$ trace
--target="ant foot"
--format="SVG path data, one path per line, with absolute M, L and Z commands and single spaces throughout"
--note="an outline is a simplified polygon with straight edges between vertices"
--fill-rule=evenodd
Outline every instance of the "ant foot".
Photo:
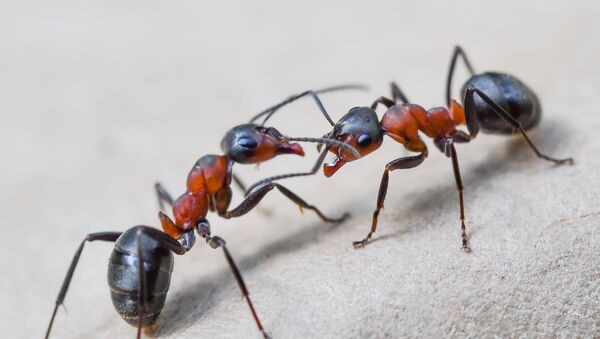
M 226 243 L 223 239 L 217 236 L 213 236 L 215 237 L 208 237 L 206 240 L 206 241 L 209 245 L 211 248 L 216 249 L 220 247 L 225 245 Z
M 464 245 L 460 248 L 466 253 L 471 253 L 472 251 L 472 250 L 468 245 Z
M 263 330 L 264 331 L 261 331 L 263 335 L 263 338 L 266 339 L 271 339 L 271 338 L 267 333 L 267 332 Z
M 355 241 L 352 243 L 354 248 L 355 249 L 362 248 L 366 246 L 369 242 L 372 235 L 372 233 L 369 233 L 365 238 L 359 241 Z
M 566 158 L 568 159 L 564 159 L 560 160 L 559 164 L 563 164 L 565 163 L 569 165 L 574 165 L 575 163 L 574 159 L 572 158 Z

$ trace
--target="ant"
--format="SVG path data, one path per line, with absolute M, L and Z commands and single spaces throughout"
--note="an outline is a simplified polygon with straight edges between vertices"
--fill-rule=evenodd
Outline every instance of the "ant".
M 337 140 L 326 138 L 291 137 L 283 136 L 276 128 L 250 123 L 236 126 L 227 132 L 221 143 L 225 155 L 205 155 L 198 160 L 189 172 L 187 179 L 187 190 L 175 200 L 159 182 L 155 184 L 160 208 L 159 217 L 164 231 L 175 239 L 182 239 L 183 243 L 195 241 L 189 235 L 194 228 L 201 227 L 206 235 L 210 235 L 210 226 L 205 218 L 209 210 L 216 211 L 219 216 L 228 219 L 242 216 L 254 208 L 268 192 L 276 188 L 285 196 L 300 207 L 300 210 L 307 209 L 314 211 L 324 222 L 340 223 L 348 217 L 347 212 L 338 218 L 327 217 L 316 207 L 309 204 L 286 187 L 275 182 L 262 180 L 251 189 L 241 203 L 235 208 L 228 210 L 232 196 L 231 186 L 232 180 L 245 191 L 243 182 L 232 173 L 233 164 L 259 164 L 282 154 L 295 154 L 304 157 L 304 151 L 300 145 L 289 141 L 312 142 L 342 149 L 356 157 L 360 157 L 360 153 L 353 147 Z M 322 93 L 345 89 L 365 89 L 361 85 L 343 85 L 320 90 L 316 93 Z M 162 212 L 164 201 L 172 207 L 174 221 Z
M 282 135 L 277 129 L 253 124 L 243 124 L 235 127 L 227 132 L 221 143 L 225 156 L 207 155 L 200 158 L 189 173 L 187 183 L 187 191 L 175 201 L 159 182 L 155 186 L 162 211 L 164 200 L 173 207 L 174 222 L 160 210 L 159 217 L 164 231 L 145 226 L 135 226 L 124 232 L 102 232 L 88 234 L 77 249 L 57 297 L 45 338 L 49 337 L 58 308 L 64 300 L 78 262 L 86 242 L 99 241 L 116 242 L 109 261 L 108 278 L 113 305 L 121 317 L 131 325 L 137 325 L 137 338 L 141 338 L 141 330 L 155 325 L 165 302 L 174 263 L 172 253 L 183 255 L 195 245 L 195 230 L 213 249 L 222 248 L 226 259 L 248 305 L 258 328 L 264 337 L 268 338 L 256 312 L 240 272 L 225 245 L 225 241 L 217 236 L 211 236 L 210 224 L 205 218 L 209 209 L 228 219 L 241 216 L 253 209 L 270 190 L 276 188 L 300 207 L 313 210 L 325 222 L 342 222 L 349 214 L 336 218 L 328 218 L 317 208 L 307 203 L 288 189 L 278 183 L 265 183 L 253 190 L 238 207 L 228 212 L 232 194 L 229 186 L 233 180 L 243 188 L 243 183 L 232 174 L 233 163 L 248 164 L 258 164 L 282 154 L 305 155 L 301 145 L 289 141 L 322 143 L 344 149 L 355 156 L 361 157 L 356 149 L 337 140 L 318 138 L 292 138 Z M 318 93 L 354 88 L 365 89 L 357 85 L 345 85 L 321 89 Z
M 452 56 L 447 79 L 446 97 L 447 107 L 437 107 L 427 110 L 421 106 L 411 103 L 395 83 L 391 84 L 392 99 L 382 96 L 375 100 L 370 107 L 354 107 L 338 121 L 334 124 L 315 93 L 304 92 L 304 95 L 310 94 L 316 102 L 321 112 L 334 129 L 323 137 L 344 142 L 356 148 L 362 157 L 380 148 L 385 134 L 409 150 L 419 155 L 399 158 L 388 163 L 385 167 L 380 184 L 375 211 L 373 212 L 371 228 L 366 237 L 352 243 L 355 248 L 363 247 L 368 244 L 377 227 L 378 217 L 383 206 L 387 191 L 390 172 L 399 169 L 407 169 L 419 166 L 428 155 L 428 150 L 419 133 L 420 132 L 431 138 L 438 149 L 451 159 L 456 185 L 459 195 L 460 221 L 462 248 L 467 253 L 471 252 L 466 231 L 463 192 L 463 187 L 455 143 L 467 143 L 476 137 L 480 129 L 484 132 L 500 134 L 512 134 L 514 130 L 518 130 L 529 146 L 538 157 L 556 164 L 574 164 L 573 158 L 557 159 L 546 155 L 540 152 L 527 135 L 526 131 L 536 126 L 541 118 L 541 108 L 538 98 L 530 88 L 514 76 L 504 73 L 494 72 L 476 73 L 461 47 L 456 46 Z M 323 162 L 328 151 L 336 155 L 334 161 L 323 166 L 325 176 L 330 177 L 346 163 L 357 159 L 346 151 L 333 146 L 325 148 L 318 161 L 310 172 L 289 174 L 263 179 L 260 183 L 278 179 L 315 174 Z M 459 55 L 463 59 L 471 75 L 462 88 L 463 98 L 463 105 L 451 99 L 451 87 L 454 71 Z M 271 107 L 253 117 L 252 121 L 264 116 L 263 124 L 281 107 L 301 97 L 298 95 Z M 377 116 L 376 109 L 379 103 L 388 108 L 380 121 Z M 466 123 L 468 133 L 455 128 Z
M 113 305 L 118 314 L 128 323 L 137 327 L 137 339 L 141 339 L 141 332 L 143 328 L 151 328 L 156 322 L 164 306 L 169 286 L 174 263 L 173 254 L 182 255 L 191 249 L 193 244 L 182 242 L 157 229 L 140 225 L 131 228 L 124 232 L 101 232 L 88 234 L 77 248 L 55 303 L 52 315 L 44 338 L 49 338 L 58 307 L 63 304 L 70 283 L 86 242 L 99 241 L 115 242 L 115 246 L 110 256 L 108 270 L 108 281 Z M 240 272 L 225 245 L 225 241 L 217 236 L 212 237 L 203 233 L 204 229 L 198 228 L 198 233 L 205 237 L 208 244 L 213 248 L 222 248 L 226 259 L 248 305 L 259 330 L 265 338 L 269 338 L 264 329 L 255 310 L 248 291 Z

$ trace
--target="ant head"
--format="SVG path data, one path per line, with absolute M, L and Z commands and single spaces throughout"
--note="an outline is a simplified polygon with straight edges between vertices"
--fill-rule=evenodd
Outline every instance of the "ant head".
M 368 107 L 354 107 L 334 125 L 333 131 L 326 135 L 325 137 L 343 142 L 355 148 L 362 157 L 374 151 L 380 147 L 382 143 L 384 134 L 375 111 Z M 332 176 L 338 169 L 346 163 L 357 159 L 354 155 L 346 150 L 331 146 L 330 151 L 337 155 L 336 159 L 331 163 L 324 165 L 324 174 L 328 177 Z
M 249 164 L 260 163 L 271 159 L 280 154 L 294 154 L 303 156 L 304 152 L 301 146 L 296 143 L 290 143 L 284 139 L 281 133 L 273 127 L 264 127 L 254 124 L 239 125 L 228 131 L 221 143 L 222 149 L 228 157 L 237 163 L 244 164 Z

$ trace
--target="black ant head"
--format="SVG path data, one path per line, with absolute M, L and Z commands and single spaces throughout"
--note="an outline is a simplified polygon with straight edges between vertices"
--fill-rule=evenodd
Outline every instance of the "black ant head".
M 304 156 L 304 152 L 302 148 L 299 144 L 286 141 L 280 132 L 274 128 L 270 127 L 264 127 L 254 124 L 239 125 L 228 131 L 221 143 L 222 149 L 228 157 L 237 163 L 244 164 L 251 164 L 260 163 L 271 159 L 280 154 L 294 154 Z
M 368 107 L 354 107 L 334 125 L 333 131 L 323 137 L 337 140 L 345 143 L 355 148 L 362 157 L 374 151 L 380 147 L 382 143 L 384 133 L 374 110 Z M 347 150 L 336 147 L 331 147 L 330 151 L 336 154 L 336 159 L 331 163 L 324 165 L 324 173 L 327 177 L 331 176 L 346 163 L 357 159 L 357 157 Z

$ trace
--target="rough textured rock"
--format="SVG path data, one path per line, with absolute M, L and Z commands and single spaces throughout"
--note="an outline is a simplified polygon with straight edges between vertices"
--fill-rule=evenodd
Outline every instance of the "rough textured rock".
M 351 210 L 354 218 L 338 226 L 322 224 L 308 211 L 303 215 L 277 192 L 265 199 L 263 210 L 231 222 L 210 215 L 214 233 L 225 238 L 241 267 L 260 316 L 273 338 L 492 337 L 600 337 L 600 241 L 599 172 L 600 84 L 597 3 L 580 1 L 562 5 L 508 1 L 485 4 L 454 1 L 450 4 L 387 2 L 370 7 L 342 2 L 304 2 L 293 5 L 273 1 L 254 3 L 119 3 L 98 1 L 89 3 L 6 4 L 0 12 L 0 134 L 1 194 L 0 332 L 4 338 L 39 338 L 44 332 L 61 281 L 79 241 L 90 231 L 125 229 L 136 224 L 158 225 L 156 200 L 151 186 L 158 178 L 175 193 L 181 193 L 187 172 L 200 155 L 217 152 L 224 131 L 274 102 L 305 89 L 357 81 L 372 85 L 370 93 L 347 92 L 323 96 L 325 104 L 335 118 L 352 106 L 369 104 L 376 96 L 388 93 L 388 81 L 397 80 L 412 100 L 428 107 L 442 104 L 446 70 L 453 44 L 462 43 L 477 70 L 504 70 L 526 81 L 537 93 L 545 110 L 542 123 L 532 134 L 533 141 L 548 154 L 575 157 L 577 165 L 558 167 L 535 158 L 521 139 L 482 135 L 474 142 L 458 148 L 465 187 L 466 213 L 474 253 L 467 255 L 459 250 L 458 202 L 449 160 L 432 148 L 432 154 L 420 168 L 392 173 L 390 191 L 373 244 L 358 251 L 349 245 L 367 232 L 383 165 L 407 152 L 388 138 L 379 152 L 345 167 L 330 180 L 321 176 L 287 182 L 288 186 L 332 215 Z M 176 260 L 171 289 L 157 334 L 160 338 L 237 338 L 260 337 L 221 254 L 199 243 L 191 253 Z M 67 312 L 59 310 L 53 338 L 132 338 L 135 331 L 112 310 L 105 276 L 111 244 L 88 244 L 66 300 Z M 308 99 L 282 112 L 272 123 L 290 135 L 321 136 L 329 127 Z M 249 165 L 234 168 L 248 182 L 266 175 L 310 168 L 317 154 L 309 144 L 306 159 L 287 157 L 262 165 L 259 172 Z M 462 66 L 456 78 L 467 79 Z

